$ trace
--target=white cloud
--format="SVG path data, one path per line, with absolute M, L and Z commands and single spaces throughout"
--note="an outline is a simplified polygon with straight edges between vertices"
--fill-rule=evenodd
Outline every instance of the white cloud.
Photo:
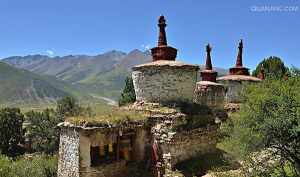
M 147 45 L 143 44 L 140 46 L 144 49 L 142 50 L 150 50 L 150 48 L 151 48 L 149 44 L 145 44 Z
M 54 55 L 54 51 L 50 50 L 49 50 L 44 51 L 48 54 L 46 55 L 53 56 Z

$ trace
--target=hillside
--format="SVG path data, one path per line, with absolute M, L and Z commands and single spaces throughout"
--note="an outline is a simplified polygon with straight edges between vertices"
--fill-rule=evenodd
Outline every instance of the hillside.
M 152 61 L 152 57 L 149 51 L 142 52 L 142 51 L 136 49 L 128 53 L 114 50 L 96 56 L 80 55 L 70 55 L 62 57 L 53 57 L 53 58 L 43 55 L 31 55 L 22 57 L 18 56 L 3 59 L 2 61 L 19 68 L 25 69 L 40 75 L 47 76 L 53 76 L 62 81 L 67 82 L 73 86 L 79 88 L 83 94 L 83 92 L 89 95 L 93 95 L 111 98 L 112 99 L 117 100 L 124 85 L 124 79 L 130 74 L 132 66 L 145 63 Z M 219 75 L 224 75 L 227 71 L 221 68 L 215 68 L 219 73 Z
M 55 78 L 47 77 L 43 77 L 23 69 L 18 69 L 0 61 L 0 80 L 1 84 L 0 89 L 0 104 L 11 105 L 31 104 L 35 103 L 46 104 L 51 103 L 60 98 L 66 96 L 71 95 L 75 96 L 77 92 L 66 84 L 60 81 L 55 80 Z

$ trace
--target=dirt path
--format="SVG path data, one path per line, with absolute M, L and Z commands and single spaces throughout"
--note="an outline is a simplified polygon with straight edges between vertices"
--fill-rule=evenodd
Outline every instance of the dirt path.
M 92 96 L 92 97 L 97 99 L 104 100 L 108 105 L 117 106 L 118 105 L 117 101 L 114 100 L 110 98 L 105 97 L 92 94 L 89 95 Z

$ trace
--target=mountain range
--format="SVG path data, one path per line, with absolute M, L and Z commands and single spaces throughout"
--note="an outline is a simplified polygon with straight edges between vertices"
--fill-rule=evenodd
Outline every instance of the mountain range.
M 58 80 L 55 78 L 48 76 L 41 76 L 37 74 L 31 72 L 24 69 L 18 69 L 0 61 L 0 104 L 10 105 L 10 106 L 23 104 L 36 103 L 49 103 L 55 101 L 55 100 L 64 96 L 69 96 L 71 95 L 76 96 L 76 89 L 71 86 L 68 86 L 68 84 Z
M 144 52 L 136 49 L 128 53 L 114 50 L 96 56 L 82 55 L 71 55 L 60 57 L 51 57 L 44 55 L 15 56 L 2 59 L 0 65 L 6 69 L 0 68 L 0 78 L 6 74 L 6 85 L 9 86 L 10 84 L 14 85 L 15 89 L 20 91 L 15 91 L 6 95 L 14 94 L 15 96 L 9 98 L 3 97 L 3 100 L 15 101 L 17 96 L 21 100 L 28 100 L 32 101 L 37 100 L 54 100 L 59 97 L 67 95 L 84 96 L 90 96 L 99 98 L 108 98 L 113 100 L 117 100 L 124 85 L 124 80 L 130 74 L 132 66 L 152 61 L 151 53 L 147 51 Z M 221 75 L 225 74 L 227 70 L 220 68 L 215 68 Z M 20 79 L 20 84 L 16 84 L 15 76 Z M 22 80 L 26 81 L 26 86 L 21 86 Z M 7 88 L 0 86 L 0 90 Z M 16 95 L 21 95 L 20 97 Z

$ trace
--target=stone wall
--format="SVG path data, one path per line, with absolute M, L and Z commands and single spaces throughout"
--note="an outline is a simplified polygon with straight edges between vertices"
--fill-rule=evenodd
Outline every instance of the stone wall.
M 217 82 L 224 84 L 226 88 L 226 92 L 225 101 L 227 103 L 241 103 L 241 95 L 240 95 L 243 88 L 243 85 L 249 84 L 253 84 L 258 83 L 253 81 L 233 80 L 221 80 Z
M 58 169 L 57 176 L 60 177 L 79 177 L 79 133 L 73 128 L 63 128 L 62 127 L 60 136 L 59 155 Z
M 241 99 L 240 101 L 240 95 L 242 88 L 242 81 L 236 81 L 230 80 L 228 81 L 223 81 L 223 82 L 226 86 L 227 90 L 226 94 L 225 99 L 227 103 L 240 103 Z
M 152 132 L 154 144 L 157 144 L 157 154 L 159 158 L 156 164 L 156 168 L 158 173 L 168 177 L 172 176 L 174 171 L 172 171 L 173 167 L 178 163 L 203 154 L 214 152 L 216 151 L 218 124 L 211 123 L 197 128 L 188 128 L 184 126 L 188 126 L 187 117 L 180 117 L 182 118 L 170 119 L 161 119 L 161 121 L 152 126 L 151 132 Z M 214 120 L 219 113 L 215 113 L 211 115 L 206 115 L 207 117 Z M 198 116 L 192 117 L 192 119 L 200 117 Z M 201 114 L 201 117 L 206 116 Z
M 170 153 L 172 157 L 171 162 L 172 166 L 178 163 L 196 156 L 200 154 L 205 154 L 210 152 L 214 152 L 216 150 L 217 136 L 217 131 L 218 127 L 219 126 L 216 125 L 212 126 L 208 126 L 205 128 L 200 128 L 189 131 L 184 131 L 178 132 L 173 136 L 172 141 L 161 146 L 162 150 Z
M 147 68 L 139 68 L 133 71 L 132 75 L 137 101 L 153 102 L 157 102 L 162 103 L 160 102 L 177 101 L 193 101 L 193 95 L 197 78 L 197 69 L 194 69 L 182 67 L 149 67 Z
M 225 88 L 224 85 L 206 81 L 199 81 L 201 82 L 197 82 L 195 92 L 194 98 L 194 102 L 199 104 L 202 105 L 206 105 L 210 107 L 223 109 L 224 107 L 225 92 Z

